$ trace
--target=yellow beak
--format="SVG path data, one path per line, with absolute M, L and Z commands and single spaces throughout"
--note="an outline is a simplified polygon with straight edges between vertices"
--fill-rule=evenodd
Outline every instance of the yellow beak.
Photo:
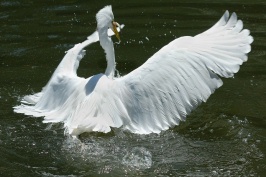
M 121 41 L 120 38 L 119 34 L 117 30 L 117 26 L 119 26 L 118 23 L 113 21 L 112 26 L 112 30 L 115 34 L 115 35 L 119 41 L 120 42 Z

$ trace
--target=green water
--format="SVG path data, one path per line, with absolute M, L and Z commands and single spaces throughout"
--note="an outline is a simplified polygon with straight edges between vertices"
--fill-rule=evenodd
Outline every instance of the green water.
M 266 108 L 266 12 L 266 2 L 258 0 L 248 1 L 198 1 L 194 0 L 182 1 L 165 0 L 161 1 L 148 1 L 130 0 L 123 2 L 112 1 L 44 0 L 33 1 L 27 0 L 0 0 L 0 160 L 0 176 L 131 176 L 264 176 L 266 172 Z M 66 137 L 61 124 L 50 125 L 42 123 L 42 118 L 35 118 L 13 113 L 12 107 L 18 104 L 23 95 L 39 92 L 49 79 L 52 73 L 63 57 L 66 51 L 75 44 L 81 42 L 96 29 L 95 15 L 99 9 L 108 4 L 112 4 L 116 22 L 127 25 L 120 34 L 122 41 L 120 45 L 115 45 L 117 68 L 123 76 L 142 64 L 155 52 L 172 40 L 182 35 L 195 35 L 207 29 L 218 20 L 225 10 L 235 11 L 244 22 L 244 27 L 250 30 L 254 40 L 248 62 L 244 63 L 239 72 L 231 79 L 223 79 L 224 85 L 202 105 L 189 116 L 186 122 L 160 134 L 142 135 L 136 135 L 116 129 L 108 134 L 86 134 L 81 137 L 81 143 Z M 78 73 L 82 78 L 105 71 L 106 64 L 103 51 L 97 43 L 88 48 L 88 53 L 82 61 Z

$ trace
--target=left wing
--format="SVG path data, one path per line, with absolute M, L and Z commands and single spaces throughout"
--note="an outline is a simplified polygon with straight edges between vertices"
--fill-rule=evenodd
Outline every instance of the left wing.
M 80 60 L 84 57 L 85 53 L 84 48 L 100 40 L 97 30 L 95 32 L 86 38 L 88 39 L 81 43 L 77 44 L 72 48 L 67 51 L 64 57 L 54 72 L 48 83 L 43 87 L 42 91 L 34 94 L 25 96 L 21 101 L 21 105 L 15 106 L 14 108 L 14 112 L 21 113 L 32 116 L 36 117 L 45 116 L 46 122 L 58 122 L 66 120 L 71 114 L 71 110 L 72 112 L 78 104 L 76 100 L 82 101 L 84 94 L 85 96 L 84 86 L 86 83 L 86 79 L 78 77 L 76 73 L 79 65 Z M 109 37 L 115 34 L 109 28 L 108 33 Z M 120 31 L 125 25 L 121 25 L 117 30 Z M 72 97 L 72 101 L 66 104 L 70 97 Z M 69 109 L 65 109 L 68 104 Z M 61 114 L 58 110 L 62 110 Z M 55 115 L 52 118 L 51 115 Z M 48 119 L 48 115 L 50 115 Z

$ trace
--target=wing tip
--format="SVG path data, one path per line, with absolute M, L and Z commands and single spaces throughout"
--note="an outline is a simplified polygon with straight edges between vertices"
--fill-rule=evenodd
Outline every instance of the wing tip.
M 237 19 L 237 15 L 234 11 L 231 16 L 232 17 Z
M 250 44 L 254 42 L 254 37 L 250 35 L 249 34 L 248 41 L 249 45 Z
M 226 22 L 227 22 L 230 16 L 230 14 L 228 10 L 227 9 L 222 17 L 225 21 Z

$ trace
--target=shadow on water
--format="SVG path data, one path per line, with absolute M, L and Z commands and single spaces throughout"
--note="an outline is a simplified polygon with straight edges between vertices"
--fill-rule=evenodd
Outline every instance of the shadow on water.
M 73 139 L 64 135 L 62 124 L 56 124 L 52 126 L 42 123 L 42 118 L 34 118 L 13 113 L 12 106 L 16 105 L 20 97 L 40 90 L 48 80 L 67 50 L 83 40 L 96 29 L 95 14 L 102 7 L 111 2 L 66 1 L 15 1 L 5 0 L 0 2 L 1 35 L 0 62 L 0 176 L 145 176 L 264 176 L 266 171 L 265 155 L 266 151 L 266 114 L 265 110 L 266 102 L 266 72 L 265 15 L 266 3 L 261 1 L 245 1 L 234 2 L 227 0 L 217 2 L 205 0 L 201 2 L 193 0 L 181 2 L 171 0 L 159 1 L 142 1 L 112 2 L 115 15 L 117 21 L 126 25 L 121 34 L 122 41 L 120 45 L 115 45 L 117 68 L 122 74 L 126 74 L 142 64 L 155 52 L 173 39 L 183 35 L 195 35 L 207 29 L 219 19 L 227 8 L 230 12 L 236 11 L 238 15 L 243 21 L 245 27 L 249 29 L 255 40 L 247 63 L 244 63 L 234 79 L 224 79 L 224 85 L 211 96 L 209 100 L 192 113 L 185 122 L 159 134 L 137 135 L 114 128 L 110 134 L 95 133 L 83 134 L 77 139 Z M 87 77 L 105 70 L 106 65 L 103 50 L 96 44 L 89 47 L 90 52 L 82 61 L 79 70 L 82 76 Z M 94 89 L 102 75 L 96 75 L 89 81 L 94 83 L 92 87 L 86 87 L 88 95 Z

